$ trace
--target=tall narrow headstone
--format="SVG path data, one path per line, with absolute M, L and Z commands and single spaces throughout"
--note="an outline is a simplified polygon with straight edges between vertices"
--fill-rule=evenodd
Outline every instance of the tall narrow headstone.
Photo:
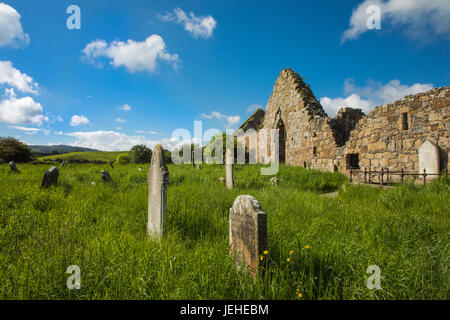
M 426 168 L 426 174 L 439 174 L 439 150 L 437 146 L 431 142 L 427 140 L 419 148 L 419 152 L 418 156 L 419 164 L 419 174 L 423 174 Z M 435 179 L 439 176 L 436 175 L 432 176 L 427 176 L 427 179 Z
M 10 168 L 13 173 L 19 173 L 19 171 L 17 167 L 15 162 L 13 161 L 9 162 L 9 164 Z
M 147 231 L 150 236 L 154 236 L 161 237 L 164 232 L 164 227 L 166 218 L 167 204 L 167 188 L 169 181 L 169 173 L 165 163 L 164 150 L 161 145 L 156 145 L 152 154 L 151 163 L 148 175 L 148 216 Z
M 102 180 L 107 183 L 112 183 L 112 179 L 108 171 L 104 170 L 103 169 L 101 176 Z
M 232 149 L 227 149 L 226 152 L 225 166 L 226 176 L 226 187 L 229 189 L 233 189 L 234 185 L 234 179 L 233 160 Z
M 255 277 L 258 273 L 258 267 L 261 260 L 260 259 L 267 247 L 267 216 L 263 211 L 258 201 L 253 197 L 249 195 L 241 195 L 236 198 L 229 212 L 230 230 L 229 228 L 230 246 L 230 250 L 236 257 L 239 264 L 243 263 L 249 267 Z
M 52 185 L 56 185 L 57 183 L 58 178 L 59 174 L 59 170 L 55 167 L 51 167 L 51 168 L 46 171 L 45 171 L 41 186 L 41 187 L 45 188 L 50 186 Z

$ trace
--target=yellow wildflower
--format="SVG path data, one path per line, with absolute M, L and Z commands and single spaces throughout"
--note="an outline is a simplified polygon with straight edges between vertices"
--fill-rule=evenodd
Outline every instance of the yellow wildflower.
M 314 280 L 317 280 L 318 278 L 319 277 L 314 277 Z
M 267 255 L 268 253 L 268 251 L 266 249 L 263 253 L 265 254 L 263 255 Z
M 291 255 L 295 252 L 293 250 L 290 250 L 289 254 Z
M 264 256 L 260 256 L 260 257 L 261 262 L 264 258 Z
M 307 245 L 303 248 L 308 249 L 311 247 L 308 245 Z
M 287 262 L 290 262 L 291 258 L 287 258 Z
M 302 293 L 298 293 L 298 298 L 302 298 L 303 297 Z

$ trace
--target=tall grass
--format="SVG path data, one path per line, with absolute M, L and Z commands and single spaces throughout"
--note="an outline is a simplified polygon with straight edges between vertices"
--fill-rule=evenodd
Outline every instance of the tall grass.
M 0 298 L 5 299 L 298 299 L 298 292 L 302 293 L 302 299 L 448 299 L 449 215 L 449 181 L 443 179 L 421 187 L 409 184 L 388 190 L 351 186 L 341 189 L 337 198 L 320 197 L 320 193 L 334 191 L 348 180 L 338 173 L 321 173 L 294 167 L 280 166 L 278 187 L 270 186 L 270 177 L 259 175 L 259 165 L 235 166 L 235 189 L 229 190 L 217 180 L 225 173 L 222 165 L 204 165 L 200 171 L 188 165 L 169 165 L 170 178 L 166 235 L 159 241 L 152 241 L 146 236 L 147 200 L 146 165 L 119 165 L 113 170 L 104 165 L 68 165 L 61 170 L 58 186 L 45 190 L 39 188 L 45 166 L 19 165 L 20 174 L 11 174 L 8 165 L 2 165 L 0 172 Z M 228 253 L 228 212 L 235 198 L 242 194 L 250 194 L 257 198 L 268 216 L 268 251 L 265 275 L 256 281 L 244 270 L 238 271 Z M 366 287 L 367 267 L 374 264 L 381 268 L 381 290 L 370 290 Z M 81 290 L 68 290 L 66 268 L 77 264 L 81 270 Z M 111 185 L 102 183 L 101 169 L 108 169 L 114 181 Z

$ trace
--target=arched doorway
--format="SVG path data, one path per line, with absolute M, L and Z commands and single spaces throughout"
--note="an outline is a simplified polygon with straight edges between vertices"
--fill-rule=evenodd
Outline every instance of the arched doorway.
M 279 161 L 284 163 L 286 160 L 286 129 L 283 120 L 280 118 L 278 122 L 277 127 L 279 134 Z

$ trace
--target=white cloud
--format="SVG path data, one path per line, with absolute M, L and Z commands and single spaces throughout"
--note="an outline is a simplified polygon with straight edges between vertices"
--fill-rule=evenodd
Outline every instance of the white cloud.
M 131 106 L 129 104 L 125 104 L 123 105 L 118 107 L 119 110 L 126 111 L 131 111 Z
M 343 34 L 341 38 L 341 43 L 349 40 L 356 39 L 362 34 L 368 31 L 367 24 L 367 20 L 369 16 L 366 11 L 368 6 L 373 5 L 379 6 L 381 13 L 381 29 L 386 24 L 390 24 L 393 26 L 401 26 L 408 37 L 418 40 L 422 43 L 430 41 L 431 35 L 440 35 L 450 39 L 450 1 L 446 0 L 389 0 L 385 1 L 379 0 L 366 0 L 353 10 L 350 20 L 350 27 Z
M 54 134 L 57 135 L 63 135 L 64 134 L 63 131 L 55 131 Z
M 4 3 L 0 3 L 0 46 L 8 46 L 6 45 L 14 46 L 25 45 L 29 43 L 29 36 L 23 32 L 22 26 L 20 21 L 21 17 L 19 13 L 15 9 L 8 5 Z
M 18 130 L 23 131 L 27 134 L 29 135 L 33 135 L 39 132 L 43 130 L 39 128 L 32 128 L 20 126 L 14 126 L 8 125 L 9 128 Z
M 172 150 L 182 143 L 177 139 L 149 140 L 143 136 L 130 136 L 121 132 L 111 131 L 94 131 L 92 132 L 77 132 L 67 133 L 64 135 L 75 137 L 77 140 L 69 145 L 75 146 L 86 147 L 104 151 L 121 151 L 130 150 L 134 145 L 143 144 L 151 148 L 152 148 L 157 144 L 162 144 L 167 150 Z
M 259 104 L 254 104 L 252 105 L 251 105 L 247 108 L 246 113 L 249 114 L 253 113 L 254 112 L 258 109 L 262 109 L 262 106 Z
M 183 10 L 179 8 L 175 8 L 173 13 L 169 13 L 163 16 L 159 14 L 159 18 L 164 21 L 175 21 L 176 23 L 184 25 L 185 30 L 191 33 L 194 38 L 202 37 L 203 38 L 207 38 L 211 37 L 215 28 L 217 24 L 216 20 L 210 15 L 206 16 L 197 16 L 191 11 L 188 16 Z
M 73 115 L 71 119 L 70 124 L 72 126 L 76 126 L 88 124 L 90 123 L 89 119 L 83 115 Z
M 320 99 L 320 102 L 329 116 L 334 116 L 340 108 L 348 107 L 359 108 L 367 114 L 370 111 L 376 106 L 394 102 L 407 95 L 423 92 L 430 90 L 434 87 L 433 84 L 426 84 L 416 83 L 410 86 L 401 84 L 399 80 L 394 79 L 385 84 L 371 80 L 368 81 L 366 86 L 362 87 L 355 86 L 353 79 L 346 79 L 344 83 L 344 94 L 349 95 L 345 98 L 340 97 L 334 98 L 324 97 Z
M 239 115 L 235 116 L 231 116 L 225 115 L 219 112 L 215 111 L 214 110 L 211 114 L 207 114 L 203 113 L 200 115 L 202 118 L 209 119 L 213 119 L 224 120 L 226 121 L 225 128 L 230 128 L 239 123 L 240 121 L 240 117 Z
M 179 59 L 178 54 L 169 54 L 166 50 L 166 46 L 163 38 L 158 35 L 154 34 L 142 42 L 137 42 L 131 39 L 126 42 L 118 41 L 114 41 L 109 44 L 104 40 L 97 40 L 90 43 L 81 51 L 84 53 L 83 59 L 87 62 L 102 68 L 102 60 L 99 58 L 105 58 L 110 59 L 110 64 L 115 67 L 125 67 L 128 71 L 132 73 L 140 71 L 146 71 L 152 73 L 157 72 L 157 63 L 159 60 L 174 64 L 173 65 L 176 70 Z
M 29 97 L 17 98 L 14 89 L 5 89 L 6 97 L 4 100 L 0 101 L 0 122 L 3 122 L 15 124 L 30 124 L 41 125 L 45 121 L 49 121 L 48 117 L 43 115 L 43 108 L 41 104 L 37 102 L 35 102 L 33 98 Z
M 63 122 L 63 119 L 61 115 L 57 115 L 59 116 L 56 116 L 56 120 L 59 122 Z
M 20 91 L 23 92 L 37 94 L 37 90 L 38 84 L 29 76 L 21 72 L 17 69 L 13 67 L 12 63 L 9 61 L 0 61 L 0 84 L 6 84 L 14 87 Z
M 116 120 L 116 122 L 121 123 L 125 123 L 126 121 L 126 120 L 119 117 L 117 117 Z
M 148 131 L 148 134 L 153 135 L 162 135 L 162 133 L 155 131 Z

